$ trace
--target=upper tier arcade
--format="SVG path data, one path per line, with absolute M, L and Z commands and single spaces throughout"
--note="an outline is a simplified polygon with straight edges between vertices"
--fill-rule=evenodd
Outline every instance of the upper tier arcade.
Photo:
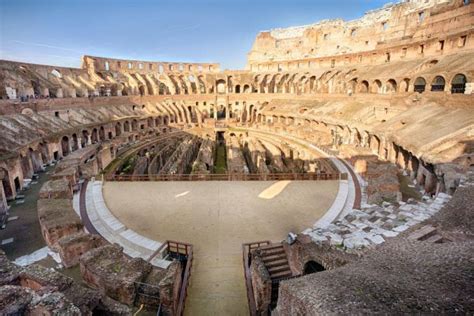
M 247 68 L 253 71 L 271 70 L 312 69 L 324 67 L 328 65 L 332 67 L 350 64 L 381 64 L 396 60 L 410 60 L 462 52 L 473 48 L 472 31 L 474 7 L 466 0 L 433 0 L 425 1 L 405 1 L 366 13 L 361 19 L 345 22 L 341 20 L 326 20 L 309 25 L 264 31 L 258 34 L 248 58 Z

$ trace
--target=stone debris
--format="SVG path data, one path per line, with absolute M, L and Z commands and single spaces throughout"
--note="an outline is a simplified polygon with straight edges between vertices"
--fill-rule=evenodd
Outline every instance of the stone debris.
M 428 219 L 435 214 L 451 199 L 450 195 L 443 193 L 439 193 L 435 199 L 428 197 L 421 202 L 410 201 L 393 204 L 385 201 L 380 205 L 363 204 L 361 210 L 354 209 L 342 219 L 335 222 L 324 228 L 318 228 L 308 229 L 303 232 L 311 237 L 314 242 L 319 244 L 326 243 L 340 246 L 346 250 L 366 248 L 381 244 L 388 238 L 394 237 L 405 231 L 411 227 L 420 223 Z

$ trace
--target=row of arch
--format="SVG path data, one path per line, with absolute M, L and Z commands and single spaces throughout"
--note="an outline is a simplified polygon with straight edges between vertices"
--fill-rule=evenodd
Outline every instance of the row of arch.
M 384 82 L 378 79 L 371 80 L 355 77 L 351 74 L 355 73 L 355 69 L 346 73 L 339 71 L 334 72 L 330 71 L 326 72 L 320 76 L 305 74 L 277 74 L 255 75 L 254 80 L 257 93 L 285 93 L 300 94 L 323 93 L 371 93 L 388 94 L 400 92 L 417 92 L 421 93 L 427 90 L 427 80 L 423 77 L 416 77 L 414 80 L 410 78 L 396 79 L 389 79 Z M 444 76 L 438 75 L 431 80 L 430 91 L 436 92 L 441 91 L 449 91 L 452 93 L 465 93 L 468 80 L 465 74 L 459 73 L 452 76 L 451 80 L 446 80 Z M 449 82 L 449 90 L 447 90 L 447 82 Z
M 321 121 L 300 118 L 292 116 L 278 115 L 267 115 L 260 113 L 257 116 L 257 122 L 264 125 L 268 125 L 277 132 L 282 129 L 287 132 L 296 133 L 297 135 L 306 139 L 313 137 L 316 139 L 321 139 L 319 134 L 326 135 L 325 139 L 331 143 L 326 145 L 329 145 L 337 147 L 341 145 L 346 144 L 368 149 L 381 160 L 389 161 L 396 164 L 401 168 L 408 171 L 411 178 L 416 180 L 419 185 L 423 187 L 428 194 L 434 194 L 439 188 L 443 193 L 452 189 L 445 186 L 444 180 L 439 180 L 435 172 L 435 166 L 415 156 L 413 153 L 399 145 L 386 139 L 383 136 L 377 135 L 366 130 L 360 130 L 356 127 L 337 125 L 331 124 Z

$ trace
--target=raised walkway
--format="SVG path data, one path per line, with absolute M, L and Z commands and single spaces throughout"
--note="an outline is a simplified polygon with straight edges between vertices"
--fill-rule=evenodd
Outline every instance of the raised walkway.
M 162 243 L 145 237 L 139 234 L 133 230 L 128 228 L 117 219 L 110 211 L 105 203 L 102 192 L 102 181 L 91 181 L 85 185 L 84 196 L 79 203 L 85 203 L 85 211 L 81 206 L 81 215 L 82 219 L 85 223 L 86 229 L 88 222 L 92 224 L 92 229 L 88 228 L 89 231 L 96 232 L 108 241 L 120 245 L 123 249 L 124 253 L 132 257 L 139 257 L 147 261 L 162 245 Z M 165 268 L 171 263 L 166 260 L 155 258 L 150 263 L 160 267 Z

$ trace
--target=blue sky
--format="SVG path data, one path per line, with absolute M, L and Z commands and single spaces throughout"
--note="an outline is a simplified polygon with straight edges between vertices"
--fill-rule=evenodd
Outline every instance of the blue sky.
M 362 16 L 365 11 L 380 7 L 390 1 L 384 0 L 240 0 L 48 0 L 0 0 L 0 59 L 16 60 L 35 63 L 80 67 L 80 57 L 84 54 L 117 58 L 159 61 L 206 62 L 220 62 L 222 69 L 241 69 L 245 67 L 247 53 L 251 48 L 255 37 L 259 31 L 274 28 L 308 24 L 324 19 L 333 18 L 354 19 Z

